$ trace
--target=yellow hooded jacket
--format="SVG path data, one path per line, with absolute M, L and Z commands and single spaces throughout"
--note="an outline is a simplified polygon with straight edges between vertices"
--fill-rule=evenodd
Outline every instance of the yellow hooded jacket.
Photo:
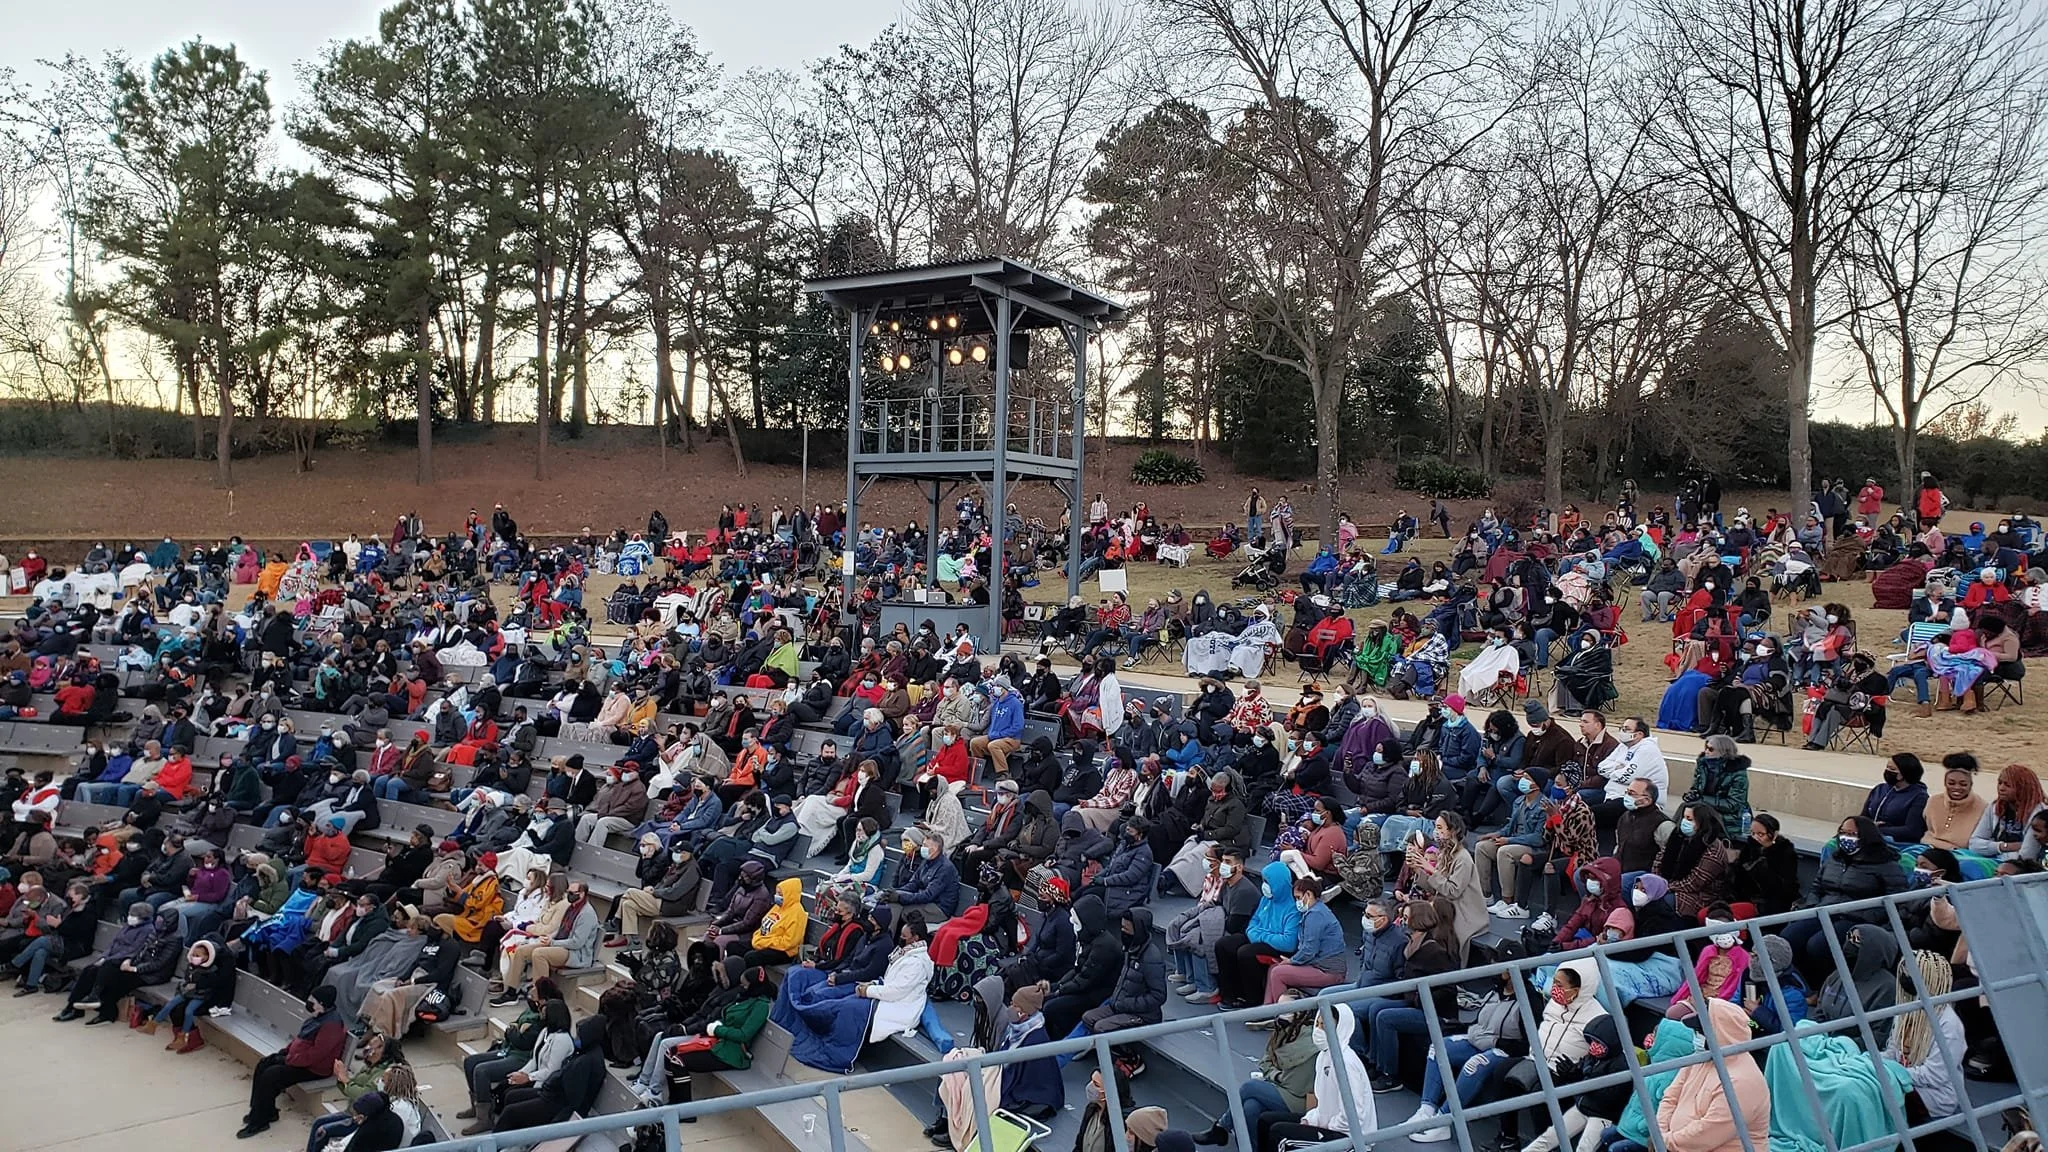
M 752 947 L 757 950 L 781 952 L 793 956 L 798 954 L 806 937 L 808 917 L 801 900 L 802 882 L 799 877 L 788 877 L 778 883 L 777 892 L 780 902 L 772 907 L 763 918 L 751 941 Z

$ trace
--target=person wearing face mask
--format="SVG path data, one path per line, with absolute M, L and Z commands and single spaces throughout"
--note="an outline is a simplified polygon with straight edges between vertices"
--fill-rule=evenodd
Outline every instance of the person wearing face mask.
M 1744 937 L 1739 925 L 1734 922 L 1734 914 L 1727 905 L 1718 903 L 1705 910 L 1703 924 L 1714 931 L 1708 936 L 1707 943 L 1699 948 L 1695 968 L 1695 975 L 1701 990 L 1710 997 L 1737 1002 L 1743 999 L 1743 986 L 1752 962 L 1752 955 L 1743 944 Z
M 1149 900 L 1154 873 L 1154 864 L 1148 836 L 1150 823 L 1142 816 L 1134 815 L 1127 820 L 1114 839 L 1115 847 L 1096 876 L 1082 891 L 1101 896 L 1110 915 L 1117 916 Z
M 960 907 L 960 877 L 952 861 L 944 852 L 944 843 L 937 833 L 914 826 L 904 833 L 905 862 L 908 866 L 901 877 L 899 886 L 882 892 L 880 898 L 889 903 L 914 909 L 926 905 L 935 906 L 945 919 L 957 915 Z
M 1697 919 L 1709 906 L 1726 901 L 1729 889 L 1728 878 L 1729 848 L 1718 811 L 1704 803 L 1681 807 L 1677 825 L 1659 854 L 1655 872 L 1669 882 L 1674 905 L 1682 918 Z
M 1616 821 L 1614 855 L 1619 862 L 1624 879 L 1655 868 L 1657 859 L 1671 836 L 1676 823 L 1660 807 L 1661 796 L 1654 783 L 1646 779 L 1632 781 L 1623 797 L 1624 810 Z
M 1578 907 L 1557 930 L 1554 943 L 1562 947 L 1572 947 L 1581 942 L 1581 933 L 1588 940 L 1597 933 L 1609 914 L 1624 903 L 1625 895 L 1619 861 L 1612 857 L 1599 857 L 1580 866 L 1572 878 L 1582 897 Z M 1659 887 L 1665 887 L 1660 878 Z
M 1517 797 L 1506 824 L 1497 832 L 1478 839 L 1473 850 L 1479 888 L 1489 896 L 1488 915 L 1512 919 L 1522 919 L 1529 914 L 1515 899 L 1524 867 L 1530 869 L 1532 877 L 1539 860 L 1546 856 L 1545 824 L 1553 806 L 1547 794 L 1547 777 L 1541 770 L 1523 769 L 1512 774 Z
M 1365 1132 L 1379 1128 L 1372 1091 L 1361 1090 L 1368 1082 L 1367 1070 L 1352 1046 L 1358 1026 L 1350 1005 L 1340 1003 L 1319 1014 L 1311 1028 L 1311 1042 L 1316 1052 L 1312 1091 L 1307 1094 L 1308 1108 L 1299 1115 L 1278 1111 L 1263 1111 L 1259 1117 L 1254 1145 L 1258 1152 L 1277 1152 L 1285 1141 L 1313 1144 L 1344 1140 L 1350 1131 L 1355 1109 L 1356 1121 Z M 1336 1033 L 1330 1035 L 1325 1020 L 1334 1020 Z
M 1477 768 L 1483 737 L 1466 717 L 1466 699 L 1458 693 L 1452 693 L 1443 700 L 1447 712 L 1435 735 L 1433 746 L 1446 777 L 1453 781 L 1461 780 Z
M 1344 777 L 1357 802 L 1360 818 L 1379 824 L 1402 809 L 1403 792 L 1408 782 L 1408 757 L 1405 745 L 1399 740 L 1390 736 L 1364 748 L 1361 754 L 1352 756 L 1353 738 L 1347 735 L 1345 743 Z M 1363 721 L 1357 728 L 1366 728 L 1371 721 Z M 1387 727 L 1382 719 L 1378 726 Z
M 807 1066 L 842 1075 L 848 1073 L 864 1041 L 877 1041 L 916 1026 L 928 1002 L 926 990 L 935 969 L 928 951 L 929 931 L 922 916 L 913 910 L 904 917 L 881 979 L 847 985 L 802 978 L 793 970 L 769 1017 L 792 1033 L 791 1055 Z
M 275 1100 L 289 1086 L 331 1077 L 335 1065 L 341 1056 L 346 1036 L 346 1027 L 334 1008 L 336 997 L 334 988 L 322 984 L 314 989 L 307 1000 L 308 1015 L 291 1041 L 282 1049 L 263 1057 L 253 1069 L 250 1102 L 236 1139 L 249 1139 L 267 1130 L 280 1117 Z
M 1291 896 L 1301 917 L 1295 951 L 1281 962 L 1267 968 L 1263 1004 L 1276 1003 L 1285 989 L 1296 988 L 1312 991 L 1343 983 L 1346 979 L 1349 951 L 1336 916 L 1321 898 L 1319 883 L 1312 879 L 1295 879 Z M 1270 1028 L 1271 1022 L 1258 1022 Z
M 1647 721 L 1640 717 L 1631 717 L 1621 721 L 1620 741 L 1601 761 L 1583 761 L 1597 768 L 1597 778 L 1589 775 L 1581 784 L 1581 796 L 1603 821 L 1618 816 L 1623 807 L 1621 799 L 1631 782 L 1639 777 L 1655 783 L 1661 795 L 1669 790 L 1668 766 Z
M 1343 879 L 1337 866 L 1336 857 L 1347 850 L 1348 842 L 1344 827 L 1344 814 L 1341 804 L 1332 797 L 1317 796 L 1303 821 L 1309 832 L 1300 848 L 1284 848 L 1277 854 L 1299 880 L 1313 881 L 1321 892 L 1334 896 Z
M 1282 959 L 1299 951 L 1302 914 L 1293 895 L 1294 876 L 1285 864 L 1274 860 L 1261 868 L 1260 901 L 1242 933 L 1228 932 L 1216 948 L 1217 974 L 1220 1003 L 1227 1008 L 1248 1006 L 1262 1002 L 1265 969 L 1261 957 Z
M 1169 967 L 1169 991 L 1192 1003 L 1204 1003 L 1215 994 L 1214 969 L 1215 948 L 1224 936 L 1228 915 L 1223 904 L 1228 891 L 1234 903 L 1242 902 L 1239 894 L 1251 889 L 1243 880 L 1241 867 L 1233 857 L 1225 875 L 1225 853 L 1213 845 L 1205 853 L 1206 868 L 1197 894 L 1197 903 L 1165 925 Z M 1246 915 L 1256 906 L 1256 893 L 1253 889 Z
M 155 911 L 140 900 L 129 907 L 126 922 L 100 954 L 77 973 L 64 1007 L 53 1019 L 62 1023 L 81 1018 L 89 1008 L 97 1010 L 91 1023 L 108 1023 L 117 1018 L 120 1001 L 138 988 L 170 979 L 182 947 L 175 914 Z
M 601 845 L 610 834 L 628 832 L 645 819 L 649 801 L 646 785 L 641 780 L 639 763 L 629 760 L 611 770 L 608 782 L 603 785 L 576 824 L 575 837 L 578 842 Z
M 1096 1035 L 1161 1022 L 1168 993 L 1164 949 L 1154 934 L 1151 909 L 1140 907 L 1129 910 L 1118 919 L 1118 941 L 1122 954 L 1114 985 L 1105 1002 L 1084 1012 L 1075 1034 Z M 1117 1045 L 1111 1049 L 1117 1063 L 1132 1070 L 1125 1075 L 1134 1075 L 1144 1069 L 1141 1050 Z
M 1397 858 L 1404 852 L 1410 839 L 1419 833 L 1426 839 L 1431 833 L 1436 818 L 1452 806 L 1455 795 L 1451 782 L 1444 775 L 1434 752 L 1422 747 L 1413 752 L 1401 767 L 1407 777 L 1393 812 L 1381 822 L 1380 845 L 1384 855 Z M 1398 866 L 1398 860 L 1388 860 L 1387 871 L 1391 874 Z
M 1833 854 L 1825 854 L 1803 906 L 1818 907 L 1906 891 L 1909 882 L 1895 849 L 1886 844 L 1873 821 L 1859 814 L 1840 822 Z M 1828 971 L 1833 961 L 1817 917 L 1785 925 L 1779 932 L 1795 946 L 1799 961 L 1810 977 Z M 1883 908 L 1837 915 L 1832 920 L 1838 933 L 1854 923 L 1882 925 L 1885 921 Z

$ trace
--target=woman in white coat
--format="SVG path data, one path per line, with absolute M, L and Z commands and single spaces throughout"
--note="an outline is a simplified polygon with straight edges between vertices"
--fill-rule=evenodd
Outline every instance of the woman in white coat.
M 1307 1098 L 1308 1109 L 1299 1115 L 1276 1111 L 1259 1116 L 1256 1146 L 1259 1152 L 1277 1152 L 1282 1141 L 1319 1143 L 1343 1139 L 1351 1130 L 1352 1110 L 1362 1130 L 1373 1131 L 1378 1128 L 1373 1092 L 1366 1069 L 1351 1043 L 1357 1026 L 1349 1004 L 1337 1004 L 1332 1008 L 1337 1034 L 1328 1037 L 1319 1013 L 1312 1036 L 1316 1052 L 1313 1090 Z

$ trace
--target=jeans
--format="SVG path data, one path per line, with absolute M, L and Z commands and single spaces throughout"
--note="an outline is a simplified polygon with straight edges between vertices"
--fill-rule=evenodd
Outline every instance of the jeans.
M 1217 988 L 1209 959 L 1194 949 L 1174 947 L 1169 949 L 1170 966 L 1174 974 L 1182 976 L 1199 992 L 1206 994 L 1216 994 Z
M 1919 661 L 1915 661 L 1892 668 L 1887 677 L 1890 690 L 1894 692 L 1903 681 L 1910 680 L 1914 683 L 1916 690 L 1916 702 L 1920 704 L 1930 703 L 1930 673 L 1926 663 Z
M 195 915 L 218 910 L 218 905 L 210 904 L 195 900 L 178 899 L 166 904 L 163 910 L 175 912 L 179 920 L 181 934 L 188 948 L 195 943 L 197 938 L 193 930 L 192 919 Z
M 1384 1075 L 1393 1075 L 1398 1071 L 1401 1037 L 1406 1034 L 1427 1035 L 1427 1019 L 1421 1009 L 1404 1006 L 1384 1010 L 1376 1015 L 1369 1044 L 1371 1063 Z
M 140 792 L 140 786 L 126 783 L 89 783 L 80 785 L 77 791 L 78 798 L 85 803 L 128 807 Z
M 527 1058 L 515 1055 L 499 1055 L 494 1051 L 486 1051 L 466 1057 L 462 1065 L 472 1104 L 491 1099 L 492 1088 L 511 1073 L 518 1070 L 527 1063 Z M 650 1065 L 659 1068 L 659 1061 L 650 1061 Z
M 310 1128 L 306 1152 L 320 1152 L 329 1141 L 349 1136 L 358 1126 L 350 1112 L 345 1111 L 315 1118 Z
M 1246 1080 L 1239 1087 L 1238 1092 L 1246 1124 L 1249 1131 L 1256 1132 L 1260 1116 L 1267 1113 L 1286 1113 L 1291 1111 L 1279 1089 L 1266 1080 Z M 1225 1131 L 1233 1130 L 1233 1119 L 1226 1105 L 1216 1123 Z
M 1513 1062 L 1513 1058 L 1496 1050 L 1481 1051 L 1462 1038 L 1450 1036 L 1445 1043 L 1445 1052 L 1455 1072 L 1455 1083 L 1461 1105 L 1470 1106 L 1476 1102 L 1494 1078 Z M 1446 1099 L 1441 1062 L 1433 1058 L 1427 1062 L 1421 1099 L 1426 1104 L 1442 1107 Z M 1477 1063 L 1468 1065 L 1477 1057 Z
M 1260 515 L 1251 515 L 1247 517 L 1246 530 L 1247 543 L 1256 544 L 1262 537 L 1264 517 Z
M 1653 592 L 1646 590 L 1638 595 L 1642 610 L 1641 620 L 1645 622 L 1660 618 L 1668 618 L 1673 612 L 1678 599 L 1678 593 L 1670 592 Z
M 407 802 L 406 796 L 411 790 L 400 776 L 394 774 L 377 777 L 372 784 L 373 792 L 378 799 L 399 802 Z
M 188 1032 L 196 1026 L 196 1021 L 204 1006 L 202 999 L 180 996 L 175 996 L 157 1011 L 154 1018 L 158 1023 L 174 1020 L 174 1016 L 182 1010 L 183 1016 L 182 1028 L 173 1022 L 174 1030 Z
M 1354 1049 L 1362 1056 L 1370 1058 L 1370 1038 L 1373 1033 L 1375 1021 L 1381 1013 L 1394 1009 L 1406 1007 L 1406 999 L 1374 997 L 1354 1005 L 1356 1024 L 1353 1039 Z
M 61 946 L 56 936 L 39 936 L 29 942 L 11 963 L 16 970 L 26 970 L 26 987 L 39 988 L 47 965 L 53 953 L 62 961 Z

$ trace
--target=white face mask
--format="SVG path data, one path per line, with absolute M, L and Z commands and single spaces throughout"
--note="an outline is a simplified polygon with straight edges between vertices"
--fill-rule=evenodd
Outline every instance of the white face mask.
M 1638 888 L 1632 890 L 1630 897 L 1631 905 L 1636 908 L 1642 908 L 1650 902 L 1650 897 L 1645 890 Z
M 1312 1030 L 1312 1042 L 1315 1049 L 1319 1052 L 1328 1052 L 1328 1040 L 1324 1029 L 1319 1025 Z
M 1077 915 L 1070 913 L 1070 922 L 1074 932 L 1078 936 L 1083 930 L 1083 926 Z
M 1740 938 L 1740 934 L 1735 932 L 1713 934 L 1710 938 L 1713 944 L 1725 951 L 1736 947 Z

